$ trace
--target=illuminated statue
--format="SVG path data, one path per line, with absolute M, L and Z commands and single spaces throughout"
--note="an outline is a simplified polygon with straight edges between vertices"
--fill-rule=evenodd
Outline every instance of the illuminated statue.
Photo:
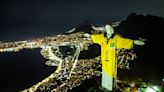
M 104 26 L 106 27 L 95 27 L 93 26 L 92 28 L 97 31 L 101 31 L 101 33 L 99 34 L 91 34 L 91 35 L 87 33 L 83 35 L 86 37 L 91 37 L 92 41 L 95 43 L 99 44 L 101 47 L 101 54 L 102 70 L 102 81 L 101 86 L 106 90 L 112 91 L 112 90 L 115 85 L 115 80 L 117 73 L 117 60 L 116 55 L 117 49 L 126 48 L 124 49 L 129 49 L 133 48 L 133 44 L 137 45 L 141 45 L 141 46 L 145 44 L 143 41 L 139 40 L 134 40 L 126 38 L 122 38 L 120 35 L 116 34 L 114 36 L 114 31 L 113 27 L 107 24 L 107 25 Z

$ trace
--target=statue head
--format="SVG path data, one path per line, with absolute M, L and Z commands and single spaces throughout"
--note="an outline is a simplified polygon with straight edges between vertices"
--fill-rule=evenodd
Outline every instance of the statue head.
M 105 27 L 106 36 L 108 39 L 114 34 L 114 30 L 112 26 L 108 24 L 106 24 Z

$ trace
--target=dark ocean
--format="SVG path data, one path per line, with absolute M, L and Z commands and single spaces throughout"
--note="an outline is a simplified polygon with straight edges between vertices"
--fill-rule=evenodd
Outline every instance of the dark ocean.
M 37 49 L 29 50 L 30 49 L 26 49 L 19 52 L 12 52 L 4 53 L 0 53 L 0 60 L 1 58 L 0 67 L 0 78 L 1 84 L 0 82 L 1 87 L 0 88 L 1 92 L 17 92 L 25 89 L 32 86 L 33 85 L 50 75 L 56 68 L 54 67 L 49 67 L 45 65 L 44 64 L 45 60 L 41 55 L 39 52 L 41 50 Z

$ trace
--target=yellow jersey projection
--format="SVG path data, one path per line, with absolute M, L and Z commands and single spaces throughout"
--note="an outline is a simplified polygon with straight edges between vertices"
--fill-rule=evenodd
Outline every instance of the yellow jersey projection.
M 120 37 L 122 36 L 116 35 L 112 38 L 111 38 L 108 40 L 105 36 L 104 38 L 104 34 L 93 34 L 92 33 L 91 38 L 93 42 L 98 44 L 101 45 L 101 57 L 102 67 L 103 71 L 107 73 L 111 78 L 114 78 L 116 76 L 117 72 L 117 67 L 116 69 L 117 65 L 116 67 L 117 64 L 116 55 L 116 49 L 119 48 L 131 49 L 133 46 L 133 40 L 125 38 Z

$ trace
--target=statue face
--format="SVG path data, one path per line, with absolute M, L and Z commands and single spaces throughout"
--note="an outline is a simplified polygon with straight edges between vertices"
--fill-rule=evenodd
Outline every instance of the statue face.
M 105 24 L 105 30 L 107 34 L 106 35 L 106 36 L 108 39 L 113 35 L 114 31 L 113 27 L 111 27 L 111 26 L 107 24 L 106 26 Z

